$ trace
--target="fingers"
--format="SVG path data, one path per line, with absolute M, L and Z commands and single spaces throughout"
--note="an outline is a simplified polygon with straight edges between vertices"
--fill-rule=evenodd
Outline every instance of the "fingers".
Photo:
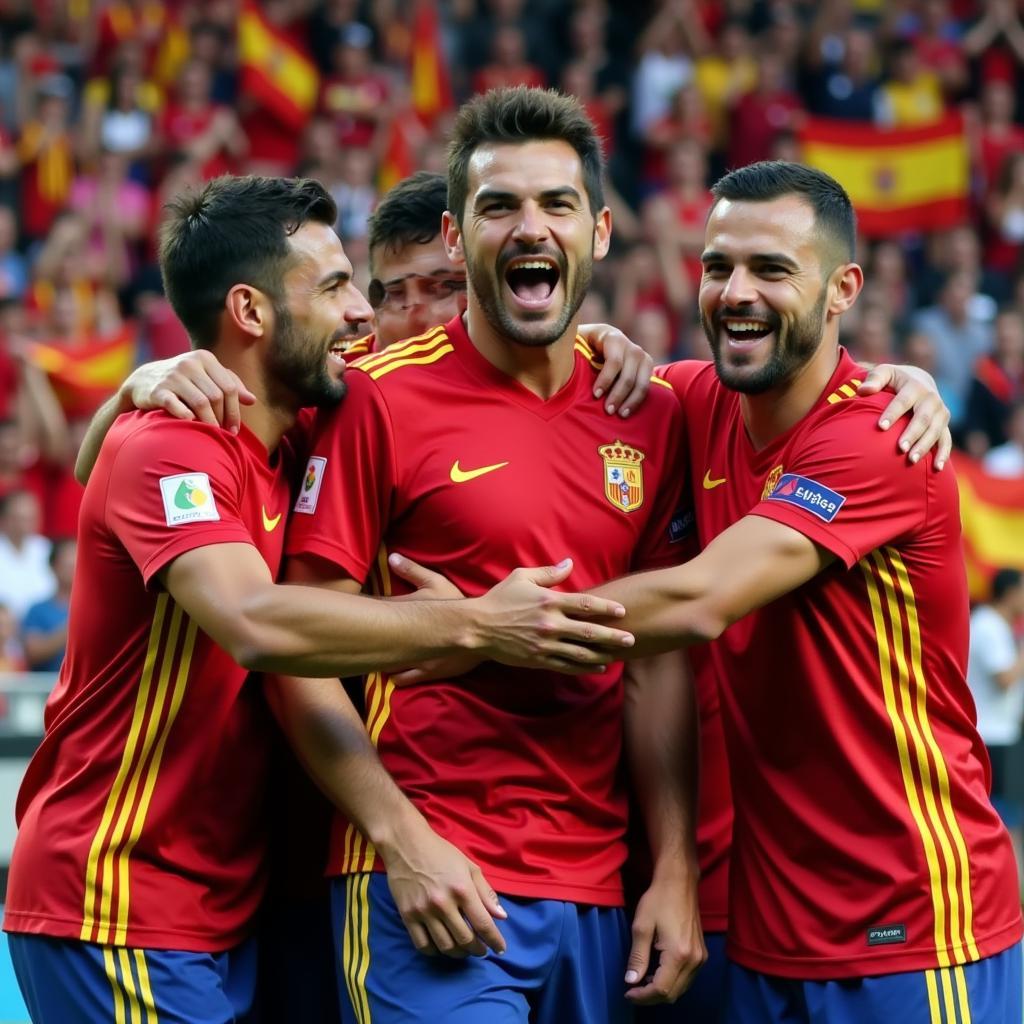
M 396 554 L 391 554 L 388 559 L 388 564 L 395 574 L 418 589 L 428 586 L 434 583 L 447 582 L 446 578 L 428 569 L 418 563 L 406 557 Z
M 905 388 L 895 395 L 883 411 L 878 422 L 881 430 L 887 430 L 912 408 L 920 392 L 913 394 L 910 389 Z
M 938 447 L 937 454 L 934 461 L 934 467 L 937 471 L 941 471 L 946 464 L 952 452 L 953 444 L 951 433 L 948 426 L 943 430 Z
M 524 568 L 517 569 L 510 575 L 531 581 L 542 587 L 551 587 L 565 581 L 571 573 L 573 564 L 571 559 L 567 558 L 556 565 Z
M 606 411 L 610 414 L 617 411 L 621 418 L 626 418 L 642 404 L 650 387 L 650 379 L 653 368 L 653 361 L 647 353 L 637 347 L 628 351 L 623 363 L 623 369 L 608 396 L 605 406 Z
M 585 593 L 558 593 L 551 596 L 550 607 L 571 618 L 619 618 L 625 615 L 625 608 L 618 602 Z
M 892 378 L 892 368 L 885 363 L 872 368 L 868 373 L 863 382 L 857 389 L 857 395 L 864 396 L 875 394 L 884 389 L 890 382 Z
M 633 921 L 632 932 L 632 944 L 627 960 L 627 967 L 624 979 L 627 985 L 636 985 L 646 976 L 650 957 L 651 946 L 653 939 L 653 928 L 638 917 Z
M 195 420 L 195 414 L 175 395 L 171 391 L 161 390 L 153 393 L 153 399 L 156 408 L 161 408 L 174 418 L 185 420 Z
M 612 351 L 606 351 L 603 365 L 594 384 L 593 393 L 595 398 L 600 398 L 610 390 L 614 391 L 614 387 L 621 373 L 623 366 L 623 357 L 621 351 L 616 348 Z M 606 410 L 610 412 L 615 411 L 608 408 L 606 403 Z M 613 400 L 609 395 L 608 404 Z M 624 396 L 619 395 L 618 401 Z
M 425 927 L 417 921 L 403 918 L 406 927 L 415 948 L 421 953 L 428 956 L 433 956 L 438 955 L 438 951 Z
M 949 423 L 949 412 L 936 395 L 929 403 L 921 403 L 899 439 L 900 450 L 909 451 L 909 460 L 914 464 L 925 454 L 938 444 Z

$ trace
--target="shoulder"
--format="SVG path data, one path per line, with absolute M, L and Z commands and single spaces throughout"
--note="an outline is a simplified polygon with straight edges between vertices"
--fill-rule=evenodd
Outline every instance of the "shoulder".
M 356 359 L 351 365 L 353 369 L 359 371 L 353 378 L 364 375 L 372 381 L 383 391 L 389 393 L 404 390 L 415 390 L 426 380 L 435 379 L 449 369 L 454 346 L 443 324 L 425 333 L 396 342 L 379 352 L 373 352 Z
M 679 401 L 684 402 L 691 398 L 696 400 L 701 396 L 707 397 L 722 391 L 712 362 L 707 360 L 686 359 L 658 366 L 655 370 L 655 375 L 670 384 L 674 390 Z

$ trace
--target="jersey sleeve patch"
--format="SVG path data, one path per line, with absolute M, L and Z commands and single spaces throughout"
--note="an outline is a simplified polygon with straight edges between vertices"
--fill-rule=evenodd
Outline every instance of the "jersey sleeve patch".
M 323 481 L 327 462 L 327 458 L 316 456 L 309 458 L 294 508 L 294 512 L 312 515 L 315 511 Z
M 208 474 L 198 472 L 161 477 L 159 481 L 167 526 L 176 526 L 194 522 L 221 520 L 219 514 Z
M 794 474 L 782 474 L 773 490 L 766 496 L 765 500 L 779 501 L 793 505 L 811 513 L 826 523 L 831 523 L 846 500 L 845 496 L 810 478 Z
M 693 533 L 695 522 L 694 510 L 687 508 L 679 508 L 673 515 L 669 525 L 668 534 L 668 540 L 671 545 L 681 542 Z

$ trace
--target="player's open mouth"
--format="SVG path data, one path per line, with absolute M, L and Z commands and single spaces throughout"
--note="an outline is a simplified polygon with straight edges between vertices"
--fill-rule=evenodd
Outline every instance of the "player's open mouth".
M 556 261 L 548 257 L 534 257 L 521 258 L 510 262 L 505 269 L 504 275 L 506 283 L 520 306 L 529 310 L 544 310 L 549 306 L 561 275 L 561 271 Z
M 747 319 L 731 319 L 721 321 L 721 329 L 733 347 L 752 347 L 772 333 L 773 325 L 763 320 L 755 318 Z
M 349 340 L 334 342 L 328 350 L 327 359 L 328 366 L 339 373 L 343 373 L 346 367 L 344 353 L 351 343 Z

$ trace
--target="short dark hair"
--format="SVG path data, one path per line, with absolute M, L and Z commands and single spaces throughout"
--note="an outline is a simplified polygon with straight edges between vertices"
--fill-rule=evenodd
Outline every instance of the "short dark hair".
M 1006 594 L 1020 586 L 1024 580 L 1024 576 L 1020 570 L 1012 568 L 1001 568 L 994 574 L 991 588 L 993 601 L 997 602 L 1003 599 Z
M 425 171 L 418 171 L 394 186 L 387 192 L 369 219 L 368 228 L 368 245 L 372 264 L 375 252 L 385 249 L 395 251 L 411 244 L 428 244 L 441 233 L 441 218 L 447 207 L 447 185 L 443 175 Z
M 823 171 L 801 164 L 782 161 L 762 161 L 733 170 L 720 179 L 711 189 L 716 203 L 722 200 L 765 202 L 791 195 L 797 196 L 810 206 L 814 214 L 816 227 L 834 258 L 832 269 L 840 264 L 854 260 L 856 241 L 856 216 L 849 196 L 838 182 Z
M 583 179 L 591 210 L 595 216 L 604 206 L 602 177 L 604 164 L 600 142 L 593 124 L 576 98 L 563 95 L 554 90 L 518 86 L 493 90 L 473 98 L 462 106 L 456 119 L 448 152 L 448 209 L 460 224 L 468 193 L 468 165 L 473 154 L 480 146 L 488 144 L 519 144 L 537 140 L 561 140 L 571 146 L 580 158 Z
M 218 322 L 228 291 L 238 283 L 247 283 L 268 294 L 275 303 L 282 300 L 282 279 L 290 264 L 291 252 L 287 238 L 310 220 L 333 226 L 337 216 L 336 203 L 320 183 L 311 179 L 226 175 L 211 180 L 199 192 L 185 191 L 166 205 L 169 214 L 160 231 L 159 259 L 166 295 L 197 348 L 208 348 L 216 342 Z

